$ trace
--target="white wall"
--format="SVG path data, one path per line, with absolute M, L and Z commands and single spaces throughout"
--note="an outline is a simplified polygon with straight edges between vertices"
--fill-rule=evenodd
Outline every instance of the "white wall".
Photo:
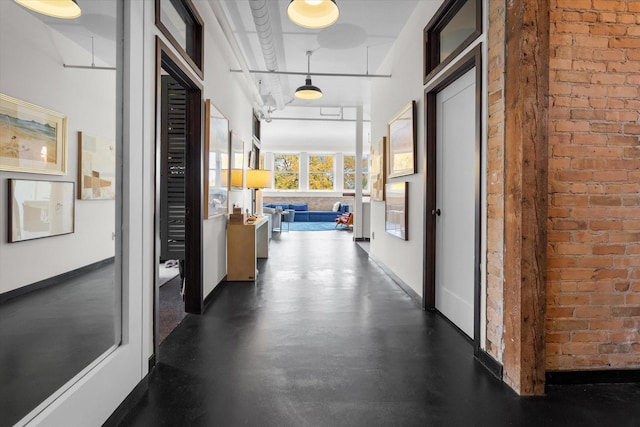
M 229 120 L 229 128 L 245 142 L 244 153 L 251 151 L 252 131 L 252 121 L 253 107 L 243 87 L 244 77 L 237 73 L 230 73 L 230 69 L 236 67 L 231 50 L 226 42 L 225 36 L 220 27 L 217 19 L 207 2 L 194 2 L 205 24 L 204 86 L 203 99 L 209 99 Z M 219 284 L 226 274 L 226 216 L 218 216 L 204 221 L 203 232 L 203 274 L 204 288 L 203 292 L 204 298 Z M 245 190 L 242 194 L 230 193 L 230 203 L 237 202 L 237 197 L 241 196 L 243 206 L 250 207 L 250 192 Z
M 52 40 L 52 35 L 48 27 L 32 14 L 12 1 L 1 1 L 0 6 L 0 92 L 66 115 L 68 120 L 67 147 L 67 171 L 65 176 L 21 173 L 4 171 L 0 172 L 0 252 L 0 294 L 114 256 L 115 206 L 115 201 L 96 200 L 92 201 L 75 200 L 75 230 L 73 234 L 7 244 L 7 202 L 8 178 L 65 181 L 77 182 L 77 165 L 78 131 L 115 140 L 116 71 L 101 71 L 64 68 L 58 49 Z
M 384 232 L 385 202 L 371 202 L 371 255 L 392 271 L 419 295 L 423 296 L 424 233 L 424 213 L 425 191 L 423 183 L 424 163 L 423 165 L 425 133 L 424 104 L 422 68 L 423 64 L 423 29 L 442 2 L 419 2 L 417 6 L 380 69 L 391 70 L 392 79 L 377 79 L 372 82 L 371 122 L 371 140 L 376 141 L 387 134 L 387 123 L 405 105 L 412 100 L 416 100 L 417 110 L 417 174 L 389 179 L 386 182 L 408 182 L 408 241 L 404 241 Z

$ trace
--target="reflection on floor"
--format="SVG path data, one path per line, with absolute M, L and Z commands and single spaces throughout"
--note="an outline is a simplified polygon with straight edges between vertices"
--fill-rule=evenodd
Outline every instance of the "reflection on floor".
M 472 344 L 438 314 L 422 311 L 352 240 L 351 233 L 317 233 L 289 233 L 286 238 L 272 240 L 269 258 L 259 263 L 260 274 L 256 283 L 238 282 L 226 284 L 202 316 L 188 315 L 160 346 L 161 360 L 149 377 L 147 390 L 121 425 L 126 426 L 534 426 L 640 426 L 640 384 L 549 387 L 547 397 L 521 399 L 474 360 Z
M 9 300 L 0 305 L 0 427 L 12 426 L 113 345 L 116 340 L 114 318 L 115 320 L 114 265 L 111 263 L 89 273 L 74 277 L 63 283 L 32 292 Z

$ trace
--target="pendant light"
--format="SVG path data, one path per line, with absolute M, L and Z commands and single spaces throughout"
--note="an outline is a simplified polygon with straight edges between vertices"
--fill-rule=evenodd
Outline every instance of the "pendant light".
M 297 88 L 295 95 L 296 98 L 304 100 L 313 100 L 321 98 L 323 95 L 322 91 L 316 86 L 312 85 L 310 73 L 310 57 L 313 51 L 307 51 L 306 53 L 308 57 L 308 73 L 304 85 Z
M 76 1 L 77 0 L 14 0 L 19 4 L 24 7 L 33 11 L 49 16 L 58 18 L 69 19 L 78 18 L 81 14 L 81 10 Z
M 291 0 L 287 10 L 288 15 L 290 20 L 296 24 L 305 28 L 318 29 L 327 27 L 333 24 L 338 20 L 339 14 L 339 10 L 334 0 Z

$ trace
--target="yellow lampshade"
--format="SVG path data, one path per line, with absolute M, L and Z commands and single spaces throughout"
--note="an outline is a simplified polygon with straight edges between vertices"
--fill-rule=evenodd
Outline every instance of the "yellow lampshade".
M 234 187 L 243 187 L 243 170 L 241 169 L 232 169 L 231 172 L 231 186 Z
M 66 19 L 71 19 L 79 17 L 81 14 L 81 10 L 75 0 L 14 0 L 19 4 L 24 7 L 39 13 L 49 16 Z
M 290 20 L 296 24 L 303 27 L 313 29 L 318 29 L 327 27 L 335 23 L 339 17 L 339 10 L 334 0 L 292 0 L 288 6 L 287 13 Z
M 269 170 L 264 170 L 256 169 L 254 170 L 247 170 L 246 177 L 247 184 L 247 188 L 267 188 L 271 187 L 272 176 L 272 172 Z

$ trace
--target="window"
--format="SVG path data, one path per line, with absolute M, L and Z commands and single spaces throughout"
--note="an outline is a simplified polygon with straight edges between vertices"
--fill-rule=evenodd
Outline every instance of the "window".
M 344 190 L 355 190 L 356 174 L 356 156 L 352 156 L 344 155 Z M 368 156 L 363 156 L 362 161 L 362 189 L 368 189 L 369 173 L 369 161 Z
M 155 7 L 155 17 L 156 25 L 169 41 L 190 65 L 200 78 L 204 78 L 202 67 L 203 63 L 203 23 L 202 19 L 197 12 L 191 0 L 156 0 Z
M 424 29 L 424 85 L 434 76 L 475 40 L 482 33 L 482 12 L 480 0 L 449 0 L 444 3 Z
M 274 188 L 278 190 L 299 190 L 299 155 L 283 154 L 274 154 Z
M 334 187 L 334 157 L 330 155 L 309 155 L 309 190 L 332 190 Z

